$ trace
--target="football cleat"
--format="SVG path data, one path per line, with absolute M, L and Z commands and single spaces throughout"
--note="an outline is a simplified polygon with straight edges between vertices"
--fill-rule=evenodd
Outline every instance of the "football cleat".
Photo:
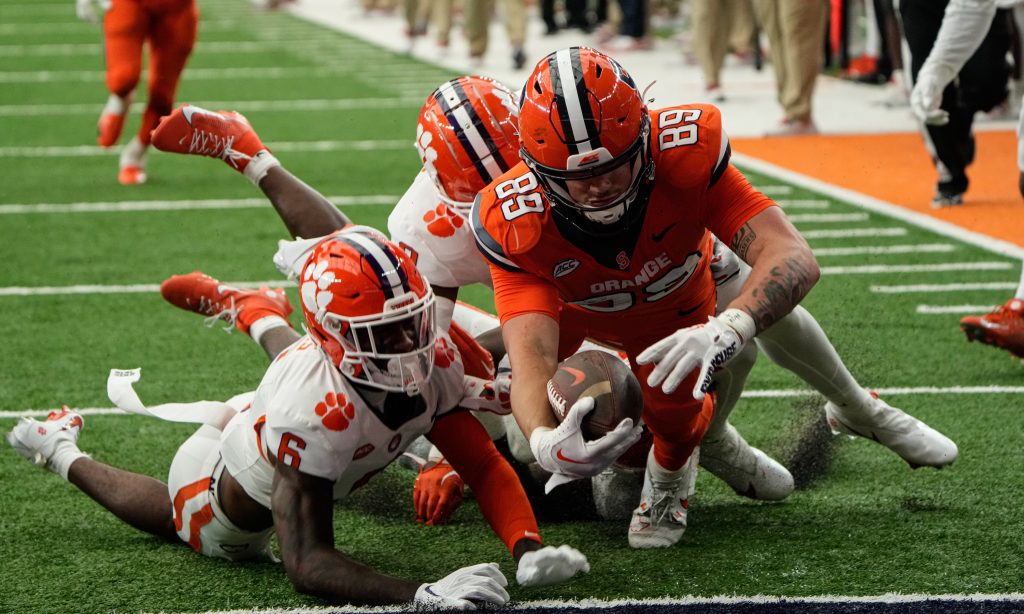
M 686 529 L 689 498 L 694 493 L 698 463 L 699 449 L 695 449 L 685 465 L 681 476 L 669 482 L 661 483 L 653 481 L 650 470 L 645 471 L 640 504 L 633 512 L 628 534 L 628 542 L 631 547 L 641 549 L 669 547 L 678 542 Z
M 77 441 L 84 424 L 83 417 L 65 406 L 58 411 L 49 412 L 46 421 L 38 421 L 24 416 L 7 435 L 7 441 L 19 454 L 39 467 L 50 468 L 50 462 L 57 448 L 63 444 L 71 444 L 77 448 Z
M 968 316 L 960 319 L 960 328 L 966 334 L 969 341 L 976 341 L 1004 349 L 1019 358 L 1024 358 L 1024 300 L 1014 298 L 1008 301 L 991 313 L 981 316 Z
M 247 335 L 251 325 L 258 319 L 268 316 L 279 316 L 286 321 L 293 309 L 283 289 L 263 286 L 257 290 L 237 288 L 223 284 L 215 278 L 195 270 L 190 274 L 172 276 L 161 284 L 160 290 L 164 299 L 179 308 L 206 316 L 206 326 L 212 326 L 218 319 L 229 323 L 225 328 L 229 333 L 233 325 Z
M 227 111 L 215 112 L 185 104 L 162 119 L 152 134 L 152 144 L 159 150 L 175 153 L 201 155 L 221 159 L 240 172 L 244 171 L 249 162 L 263 152 L 269 152 L 245 117 L 237 112 Z
M 700 465 L 714 475 L 725 482 L 739 495 L 759 500 L 776 501 L 784 499 L 794 490 L 794 479 L 787 469 L 762 451 L 749 445 L 731 424 L 727 424 L 725 434 L 715 442 L 707 439 L 701 442 Z
M 928 466 L 939 468 L 953 463 L 958 455 L 958 448 L 952 440 L 913 417 L 879 399 L 877 394 L 871 391 L 871 403 L 860 411 L 852 407 L 842 408 L 829 401 L 825 406 L 827 421 L 834 434 L 857 436 L 876 441 L 895 452 L 913 468 Z
M 122 132 L 127 114 L 131 103 L 132 95 L 123 98 L 111 93 L 99 119 L 97 125 L 97 143 L 103 147 L 111 147 L 117 143 Z

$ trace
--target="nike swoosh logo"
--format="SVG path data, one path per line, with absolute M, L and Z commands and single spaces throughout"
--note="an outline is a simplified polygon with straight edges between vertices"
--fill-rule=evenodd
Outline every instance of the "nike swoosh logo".
M 577 369 L 569 367 L 562 367 L 563 370 L 572 374 L 575 378 L 571 385 L 571 386 L 575 386 L 582 382 L 585 378 L 585 374 L 581 371 Z
M 572 459 L 564 455 L 560 447 L 556 453 L 556 458 L 562 461 L 574 464 L 590 464 L 585 461 L 580 461 Z
M 198 108 L 190 105 L 182 108 L 182 114 L 187 123 L 191 126 L 193 122 L 192 117 Z
M 673 222 L 666 227 L 659 233 L 652 233 L 651 237 L 654 242 L 660 242 L 664 237 L 677 223 Z

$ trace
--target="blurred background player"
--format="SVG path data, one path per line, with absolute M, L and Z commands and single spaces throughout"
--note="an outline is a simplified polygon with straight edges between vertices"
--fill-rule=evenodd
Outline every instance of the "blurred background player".
M 123 149 L 120 155 L 118 181 L 127 186 L 146 182 L 146 156 L 151 133 L 161 118 L 172 111 L 178 82 L 197 38 L 199 12 L 194 0 L 76 0 L 77 15 L 84 20 L 96 23 L 102 11 L 106 68 L 106 85 L 110 94 L 98 121 L 98 145 L 108 148 L 117 145 L 142 72 L 143 48 L 148 42 L 149 70 L 147 85 L 148 95 L 138 132 Z
M 215 412 L 205 406 L 206 423 L 177 450 L 166 484 L 144 475 L 119 470 L 88 457 L 76 447 L 83 419 L 66 408 L 43 423 L 25 418 L 8 434 L 8 442 L 24 457 L 61 475 L 128 524 L 168 540 L 184 542 L 201 554 L 231 560 L 271 558 L 270 536 L 276 534 L 285 571 L 297 590 L 336 603 L 415 603 L 421 607 L 465 609 L 470 599 L 503 605 L 508 599 L 502 574 L 494 564 L 467 567 L 437 582 L 422 584 L 382 574 L 338 552 L 334 540 L 334 502 L 342 500 L 386 467 L 418 436 L 427 432 L 474 488 L 484 516 L 518 562 L 517 581 L 526 587 L 562 582 L 589 568 L 585 557 L 573 548 L 543 546 L 532 511 L 516 477 L 477 421 L 459 409 L 466 389 L 461 361 L 449 340 L 434 333 L 434 296 L 409 257 L 375 230 L 354 226 L 320 241 L 304 267 L 300 291 L 307 334 L 276 357 L 254 394 L 241 395 Z M 108 385 L 112 400 L 139 413 L 162 415 L 156 408 L 145 409 L 134 393 L 115 370 Z

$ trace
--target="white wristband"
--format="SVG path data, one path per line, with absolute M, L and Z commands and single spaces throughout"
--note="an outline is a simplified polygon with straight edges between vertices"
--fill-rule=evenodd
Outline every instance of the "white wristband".
M 752 317 L 744 311 L 739 309 L 732 308 L 724 311 L 717 316 L 719 320 L 734 330 L 744 343 L 751 340 L 756 334 L 756 325 Z
M 280 166 L 280 162 L 267 150 L 262 150 L 253 156 L 244 170 L 245 175 L 252 183 L 258 187 L 260 182 L 267 174 L 271 168 Z

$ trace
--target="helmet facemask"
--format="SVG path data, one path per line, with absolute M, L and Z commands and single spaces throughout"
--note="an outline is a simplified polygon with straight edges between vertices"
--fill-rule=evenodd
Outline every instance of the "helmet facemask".
M 344 376 L 356 383 L 391 392 L 405 392 L 411 396 L 418 394 L 423 384 L 429 377 L 433 369 L 436 334 L 434 320 L 435 302 L 433 292 L 429 288 L 422 298 L 410 292 L 385 301 L 383 313 L 362 316 L 346 317 L 323 310 L 317 317 L 325 332 L 335 339 L 344 350 L 344 355 L 337 366 Z

